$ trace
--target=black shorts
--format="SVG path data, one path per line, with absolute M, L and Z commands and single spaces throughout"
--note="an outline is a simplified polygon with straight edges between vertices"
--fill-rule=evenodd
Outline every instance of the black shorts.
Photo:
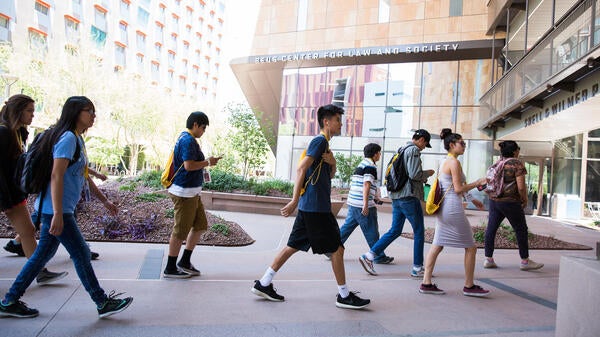
M 311 247 L 314 254 L 334 253 L 342 245 L 338 223 L 335 217 L 331 212 L 327 213 L 305 212 L 299 210 L 288 240 L 287 246 L 303 251 L 307 251 Z

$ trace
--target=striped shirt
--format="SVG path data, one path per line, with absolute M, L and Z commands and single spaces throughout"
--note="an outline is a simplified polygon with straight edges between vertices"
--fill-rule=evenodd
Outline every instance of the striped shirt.
M 350 206 L 361 208 L 363 207 L 363 187 L 364 182 L 369 182 L 371 183 L 368 201 L 368 208 L 375 207 L 374 199 L 377 192 L 377 169 L 374 162 L 369 158 L 365 158 L 356 168 L 351 178 L 351 183 L 347 203 Z

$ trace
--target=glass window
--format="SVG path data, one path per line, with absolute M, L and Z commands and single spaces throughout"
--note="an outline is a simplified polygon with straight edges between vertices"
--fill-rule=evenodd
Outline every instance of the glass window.
M 458 61 L 447 61 L 445 62 L 431 62 L 423 63 L 421 101 L 423 106 L 439 106 L 444 110 L 448 110 L 457 102 L 458 88 L 457 80 L 458 70 Z
M 29 33 L 29 39 L 30 49 L 35 52 L 38 52 L 44 55 L 47 50 L 48 45 L 47 44 L 47 40 L 46 36 L 38 32 L 30 30 Z
M 297 25 L 297 29 L 298 31 L 302 31 L 306 29 L 308 14 L 308 0 L 298 0 L 298 10 Z
M 298 75 L 297 106 L 302 107 L 317 107 L 331 103 L 331 95 L 333 91 L 327 91 L 327 73 L 325 67 L 320 67 L 316 68 L 299 68 Z
M 387 23 L 389 22 L 390 14 L 390 1 L 388 0 L 379 0 L 378 17 L 378 23 Z
M 137 21 L 140 26 L 146 27 L 148 23 L 149 19 L 149 12 L 142 8 L 143 7 L 138 7 Z
M 120 67 L 121 69 L 125 68 L 126 62 L 126 56 L 125 49 L 123 46 L 117 45 L 115 47 L 115 61 L 116 65 Z
M 79 42 L 79 23 L 75 21 L 65 18 L 65 36 L 68 43 L 73 44 L 78 44 Z
M 128 43 L 127 24 L 121 21 L 119 24 L 120 37 L 120 41 L 124 43 L 124 44 L 128 44 Z
M 136 56 L 137 72 L 141 74 L 144 73 L 144 55 L 138 53 Z
M 130 2 L 121 0 L 120 5 L 120 13 L 123 18 L 128 18 L 129 16 L 129 3 Z
M 36 2 L 35 5 L 35 10 L 40 13 L 46 16 L 48 15 L 49 9 L 47 6 L 39 2 Z
M 155 38 L 157 42 L 163 43 L 164 41 L 164 37 L 163 32 L 164 34 L 164 30 L 163 26 L 157 23 L 155 29 Z
M 136 37 L 136 44 L 138 51 L 143 52 L 145 52 L 146 44 L 146 36 L 140 32 L 137 32 Z
M 525 35 L 526 31 L 525 26 L 525 11 L 519 11 L 516 15 L 514 19 L 510 24 L 508 35 L 507 45 L 508 51 L 506 55 L 509 62 L 511 66 L 518 62 L 522 58 L 524 54 L 525 42 Z
M 530 50 L 533 45 L 552 27 L 552 0 L 531 0 L 529 3 L 529 9 L 527 33 L 527 50 Z
M 457 104 L 460 105 L 477 105 L 481 96 L 486 93 L 490 86 L 491 61 L 487 60 L 465 60 L 459 62 L 459 94 Z
M 0 28 L 3 28 L 8 29 L 9 27 L 9 18 L 0 15 Z
M 151 76 L 153 81 L 158 82 L 160 81 L 160 66 L 158 63 L 154 62 L 152 62 L 151 67 Z
M 162 48 L 161 44 L 157 43 L 155 45 L 155 57 L 156 59 L 160 59 L 161 58 L 161 54 Z
M 596 11 L 594 16 L 595 20 L 594 25 L 594 29 L 593 46 L 597 46 L 600 42 L 600 4 L 599 6 L 597 2 L 596 7 Z
M 578 1 L 579 3 L 579 0 L 556 0 L 555 3 L 555 22 L 559 21 Z
M 405 107 L 410 106 L 416 106 L 420 105 L 421 84 L 421 75 L 422 63 L 400 63 L 398 64 L 390 64 L 388 74 L 387 76 L 388 80 L 389 102 L 388 106 L 401 105 Z
M 280 106 L 284 108 L 293 107 L 297 107 L 297 100 L 298 92 L 297 94 L 298 86 L 298 71 L 297 67 L 292 69 L 284 69 L 283 72 L 281 96 L 281 101 Z
M 95 22 L 94 24 L 96 27 L 104 32 L 108 31 L 107 30 L 106 13 L 102 11 L 97 8 L 94 9 L 94 14 Z
M 456 116 L 457 114 L 456 107 L 427 107 L 421 107 L 419 123 L 414 123 L 411 128 L 414 129 L 421 128 L 429 130 L 432 135 L 439 134 L 442 128 L 450 128 L 453 130 L 457 130 L 457 121 Z
M 449 9 L 449 16 L 454 17 L 463 15 L 463 0 L 450 0 Z
M 553 166 L 553 170 L 554 172 L 552 185 L 555 193 L 566 194 L 574 194 L 579 195 L 580 190 L 581 168 L 582 135 L 579 135 L 571 137 L 565 138 L 555 142 L 553 152 L 554 159 Z
M 170 51 L 168 54 L 168 65 L 170 68 L 174 68 L 175 66 L 175 53 L 174 53 Z
M 97 47 L 103 47 L 106 41 L 106 32 L 93 25 L 91 27 L 91 36 L 92 42 L 93 40 Z

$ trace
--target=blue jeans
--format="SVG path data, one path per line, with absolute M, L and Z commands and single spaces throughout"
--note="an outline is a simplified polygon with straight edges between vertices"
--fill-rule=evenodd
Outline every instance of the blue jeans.
M 405 220 L 408 219 L 412 226 L 414 235 L 413 250 L 413 266 L 418 267 L 423 266 L 424 234 L 424 216 L 420 201 L 414 197 L 409 197 L 398 199 L 392 199 L 393 215 L 392 224 L 390 230 L 383 235 L 371 248 L 371 252 L 376 256 L 380 254 L 397 238 L 401 236 Z
M 9 291 L 5 296 L 5 302 L 13 302 L 21 298 L 26 290 L 46 264 L 55 254 L 60 243 L 64 246 L 73 261 L 76 271 L 84 287 L 97 306 L 101 306 L 107 299 L 105 291 L 100 287 L 90 261 L 90 251 L 88 246 L 80 232 L 73 214 L 63 214 L 64 227 L 61 235 L 57 236 L 51 235 L 49 231 L 53 215 L 49 214 L 42 214 L 41 219 L 41 225 L 40 238 L 36 249 L 33 254 L 28 260 L 12 285 Z
M 353 232 L 358 225 L 359 225 L 370 248 L 379 240 L 377 209 L 376 207 L 370 207 L 368 216 L 361 215 L 362 208 L 352 206 L 348 205 L 348 213 L 345 222 L 340 229 L 341 242 L 344 243 Z M 375 257 L 375 262 L 386 256 L 384 252 L 383 252 Z

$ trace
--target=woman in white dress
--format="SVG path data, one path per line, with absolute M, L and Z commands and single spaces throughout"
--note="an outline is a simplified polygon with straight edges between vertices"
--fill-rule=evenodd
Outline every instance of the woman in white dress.
M 445 292 L 436 285 L 431 283 L 432 274 L 438 256 L 445 246 L 465 249 L 464 265 L 465 271 L 465 284 L 463 290 L 463 295 L 480 297 L 488 295 L 490 291 L 474 284 L 474 276 L 475 260 L 477 249 L 473 237 L 473 233 L 465 213 L 463 205 L 463 198 L 469 199 L 479 210 L 483 209 L 483 203 L 469 195 L 468 191 L 486 182 L 485 177 L 470 183 L 466 184 L 466 178 L 463 172 L 461 164 L 457 157 L 465 152 L 466 145 L 460 134 L 452 133 L 452 129 L 444 128 L 440 135 L 449 156 L 443 163 L 439 171 L 439 182 L 444 198 L 437 214 L 435 234 L 432 245 L 426 258 L 424 278 L 419 290 L 423 294 L 444 294 Z

